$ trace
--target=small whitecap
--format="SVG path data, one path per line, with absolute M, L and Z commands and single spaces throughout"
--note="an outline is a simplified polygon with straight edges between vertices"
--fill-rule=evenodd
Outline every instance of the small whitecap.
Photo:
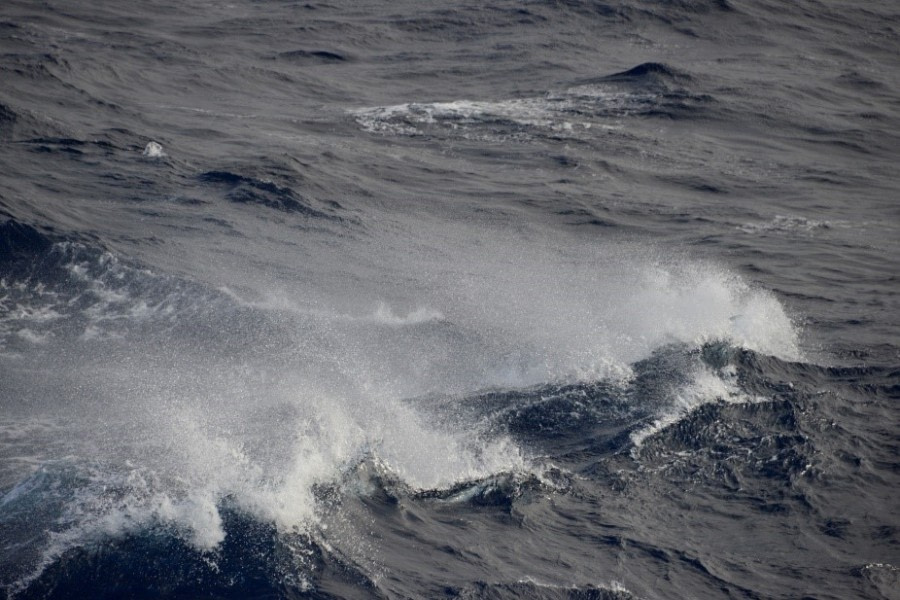
M 50 334 L 46 333 L 42 334 L 26 328 L 22 328 L 17 333 L 20 338 L 36 345 L 40 345 L 46 343 Z
M 151 158 L 160 158 L 166 156 L 166 154 L 163 149 L 162 145 L 154 141 L 148 142 L 143 151 L 143 156 Z
M 411 312 L 404 316 L 396 313 L 385 303 L 380 303 L 378 307 L 371 317 L 375 322 L 388 325 L 414 325 L 428 322 L 444 320 L 444 315 L 439 311 L 430 309 L 426 307 L 421 307 Z

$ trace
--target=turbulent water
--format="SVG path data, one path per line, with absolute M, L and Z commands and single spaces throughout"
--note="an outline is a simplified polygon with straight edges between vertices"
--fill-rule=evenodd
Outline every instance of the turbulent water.
M 543 0 L 475 2 L 114 1 L 6 0 L 0 6 L 0 587 L 8 598 L 900 598 L 900 5 L 878 0 Z

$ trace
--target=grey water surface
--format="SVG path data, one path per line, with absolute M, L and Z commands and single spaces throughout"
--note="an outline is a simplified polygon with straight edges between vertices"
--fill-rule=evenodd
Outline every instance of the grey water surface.
M 8 598 L 900 598 L 900 4 L 873 0 L 542 0 L 475 2 L 116 1 L 6 0 L 0 6 L 0 585 Z

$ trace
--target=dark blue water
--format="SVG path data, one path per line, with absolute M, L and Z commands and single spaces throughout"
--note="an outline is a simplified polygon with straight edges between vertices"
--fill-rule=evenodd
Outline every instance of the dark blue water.
M 696 0 L 548 1 L 473 3 L 123 2 L 6 1 L 0 7 L 0 587 L 12 598 L 900 598 L 900 178 L 900 8 L 889 2 Z

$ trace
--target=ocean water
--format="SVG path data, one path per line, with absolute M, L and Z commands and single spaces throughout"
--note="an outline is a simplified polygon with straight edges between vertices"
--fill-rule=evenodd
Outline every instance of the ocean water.
M 634 599 L 703 598 L 900 598 L 900 5 L 876 0 L 542 0 L 474 2 L 299 2 L 283 0 L 92 2 L 5 0 L 0 6 L 0 588 L 8 598 L 499 598 Z

